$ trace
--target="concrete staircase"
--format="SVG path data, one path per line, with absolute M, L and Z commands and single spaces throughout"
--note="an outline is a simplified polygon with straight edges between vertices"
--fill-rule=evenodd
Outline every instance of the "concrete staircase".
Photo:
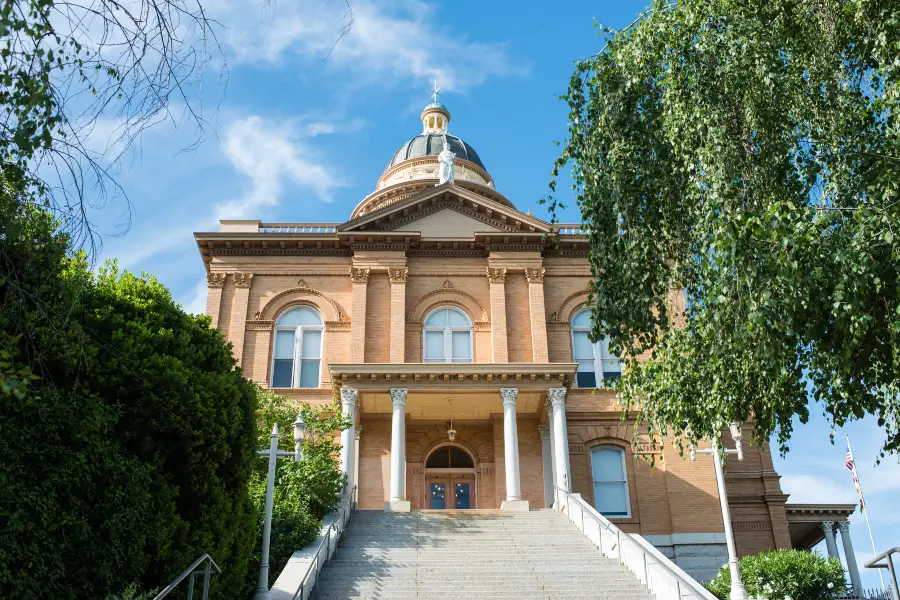
M 476 510 L 470 511 L 416 511 L 406 514 L 360 511 L 353 514 L 335 556 L 327 563 L 316 586 L 316 596 L 320 599 L 410 599 L 417 598 L 465 600 L 509 599 L 516 598 L 565 600 L 611 599 L 620 600 L 651 600 L 651 596 L 637 578 L 614 560 L 602 557 L 600 553 L 565 516 L 550 510 L 538 510 L 525 513 Z

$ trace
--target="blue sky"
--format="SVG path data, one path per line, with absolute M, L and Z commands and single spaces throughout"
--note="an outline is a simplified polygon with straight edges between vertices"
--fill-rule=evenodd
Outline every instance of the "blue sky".
M 557 5 L 541 2 L 498 3 L 463 0 L 447 3 L 400 0 L 351 0 L 354 18 L 350 33 L 334 48 L 347 6 L 340 0 L 279 0 L 268 5 L 254 0 L 214 0 L 204 3 L 209 15 L 221 22 L 228 79 L 219 78 L 220 62 L 212 61 L 196 103 L 212 121 L 201 144 L 189 150 L 198 135 L 176 104 L 169 119 L 143 134 L 136 150 L 125 154 L 116 171 L 134 210 L 130 228 L 124 229 L 125 203 L 116 201 L 95 217 L 105 239 L 101 258 L 118 257 L 123 268 L 154 273 L 187 309 L 200 312 L 205 304 L 206 285 L 203 266 L 190 233 L 217 229 L 218 218 L 258 218 L 265 221 L 321 222 L 346 220 L 355 205 L 370 191 L 397 147 L 420 131 L 419 112 L 430 100 L 431 78 L 438 77 L 453 118 L 449 129 L 476 148 L 500 190 L 520 208 L 547 218 L 536 200 L 545 195 L 558 141 L 564 137 L 567 109 L 557 96 L 565 91 L 575 60 L 596 53 L 602 45 L 593 22 L 621 28 L 631 22 L 644 6 L 644 1 L 574 2 Z M 855 493 L 844 463 L 843 431 L 831 446 L 827 421 L 815 416 L 809 425 L 797 428 L 788 459 L 775 458 L 784 489 L 794 502 L 855 502 Z M 849 426 L 879 548 L 900 544 L 900 518 L 893 506 L 900 491 L 900 468 L 894 458 L 875 468 L 874 463 L 883 434 L 871 419 Z M 871 556 L 871 545 L 859 514 L 852 517 L 853 540 L 860 562 Z M 101 148 L 117 123 L 113 119 L 95 128 L 94 143 Z M 877 575 L 864 573 L 865 585 L 876 585 Z M 571 208 L 562 214 L 565 221 L 579 220 Z

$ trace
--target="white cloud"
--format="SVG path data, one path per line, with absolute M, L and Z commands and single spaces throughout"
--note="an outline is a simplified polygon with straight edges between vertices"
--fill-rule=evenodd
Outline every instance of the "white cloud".
M 259 216 L 263 208 L 277 205 L 280 199 L 283 182 L 289 180 L 300 186 L 312 189 L 320 199 L 327 201 L 331 199 L 332 189 L 345 185 L 341 178 L 323 164 L 312 159 L 316 154 L 303 141 L 291 125 L 280 122 L 276 124 L 254 115 L 236 120 L 226 130 L 222 150 L 235 169 L 250 179 L 250 189 L 240 197 L 226 202 L 216 207 L 217 218 L 244 218 L 250 216 Z M 320 123 L 313 128 L 319 134 L 335 128 Z
M 505 43 L 471 41 L 439 23 L 435 8 L 421 1 L 380 2 L 371 0 L 345 2 L 338 0 L 310 0 L 295 2 L 276 2 L 265 11 L 256 0 L 219 0 L 214 5 L 215 13 L 222 19 L 230 33 L 228 43 L 238 62 L 278 64 L 291 55 L 328 60 L 331 64 L 352 71 L 356 79 L 367 83 L 383 81 L 387 78 L 426 80 L 436 76 L 444 89 L 460 91 L 478 84 L 492 76 L 523 75 L 529 70 L 525 63 L 510 56 Z M 352 25 L 348 9 L 352 11 Z
M 194 288 L 189 291 L 183 298 L 177 298 L 176 301 L 182 304 L 184 310 L 189 313 L 196 314 L 205 314 L 207 301 L 208 287 L 205 279 L 201 279 Z

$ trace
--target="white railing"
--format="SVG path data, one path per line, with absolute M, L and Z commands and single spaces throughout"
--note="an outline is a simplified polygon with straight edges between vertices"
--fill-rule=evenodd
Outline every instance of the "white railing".
M 259 224 L 259 233 L 290 233 L 313 234 L 329 234 L 336 233 L 338 223 L 274 223 L 272 224 L 264 223 Z
M 356 510 L 357 502 L 357 487 L 354 486 L 349 494 L 345 494 L 340 503 L 338 516 L 328 528 L 316 551 L 314 556 L 306 572 L 300 579 L 299 584 L 293 596 L 293 600 L 306 600 L 310 598 L 315 590 L 319 575 L 322 569 L 337 549 L 337 544 L 344 530 L 352 512 Z
M 588 235 L 589 231 L 587 228 L 583 228 L 581 224 L 557 224 L 555 227 L 559 235 Z
M 180 583 L 186 579 L 188 580 L 187 594 L 187 600 L 192 600 L 195 586 L 195 579 L 197 575 L 203 575 L 204 580 L 202 600 L 207 600 L 209 595 L 210 587 L 210 576 L 221 574 L 221 570 L 209 554 L 203 554 L 198 558 L 189 566 L 174 580 L 153 599 L 156 600 L 161 600 L 169 595 Z
M 641 582 L 645 584 L 656 600 L 684 600 L 688 599 L 717 600 L 715 596 L 652 545 L 640 536 L 632 536 L 620 530 L 579 497 L 561 488 L 555 487 L 556 501 L 554 507 L 565 514 L 601 552 L 604 556 L 615 559 L 638 577 Z

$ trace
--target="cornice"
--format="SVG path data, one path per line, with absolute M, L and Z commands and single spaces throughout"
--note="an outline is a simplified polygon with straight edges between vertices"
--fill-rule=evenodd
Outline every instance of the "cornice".
M 360 389 L 378 390 L 395 388 L 432 389 L 466 387 L 472 389 L 495 389 L 515 387 L 520 389 L 537 390 L 567 387 L 577 368 L 576 363 L 467 363 L 463 364 L 395 363 L 377 363 L 345 364 L 331 363 L 329 367 L 335 388 L 345 385 Z

